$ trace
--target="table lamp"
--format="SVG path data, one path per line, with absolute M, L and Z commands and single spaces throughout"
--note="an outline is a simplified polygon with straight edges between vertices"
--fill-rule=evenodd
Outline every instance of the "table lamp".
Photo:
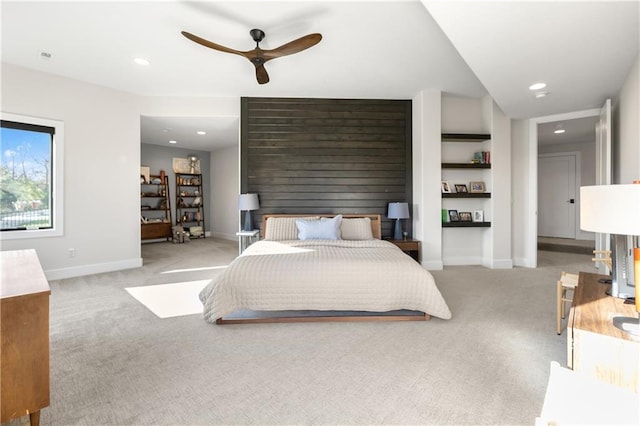
M 402 226 L 400 220 L 402 219 L 406 219 L 410 217 L 409 212 L 408 203 L 404 202 L 395 202 L 393 203 L 389 203 L 387 217 L 390 219 L 396 219 L 394 234 L 394 240 L 402 240 L 403 235 Z
M 631 280 L 630 268 L 624 268 L 627 259 L 631 257 L 627 252 L 627 236 L 640 237 L 640 184 L 621 184 L 617 185 L 602 185 L 581 187 L 580 227 L 584 230 L 588 231 L 611 234 L 612 246 L 612 279 L 611 296 L 631 300 L 635 295 L 635 310 L 640 313 L 640 249 L 635 242 L 633 249 L 633 288 L 630 284 Z M 613 317 L 613 323 L 617 328 L 635 335 L 640 335 L 640 326 L 638 318 L 626 317 Z
M 252 194 L 249 193 L 245 194 L 240 194 L 238 202 L 238 209 L 241 211 L 246 211 L 244 223 L 243 227 L 243 231 L 251 231 L 253 228 L 251 214 L 251 210 L 256 210 L 260 208 L 259 202 L 257 194 Z

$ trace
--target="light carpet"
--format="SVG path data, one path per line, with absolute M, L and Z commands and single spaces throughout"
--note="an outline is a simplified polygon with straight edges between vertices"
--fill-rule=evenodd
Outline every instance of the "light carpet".
M 195 281 L 185 282 L 137 287 L 130 287 L 124 288 L 127 292 L 151 311 L 160 318 L 167 318 L 188 315 L 198 314 L 203 312 L 203 306 L 198 296 L 200 292 L 212 280 L 199 280 Z
M 566 331 L 559 337 L 555 330 L 555 283 L 561 272 L 594 271 L 590 255 L 539 251 L 539 267 L 492 270 L 477 266 L 449 267 L 432 273 L 454 316 L 451 320 L 392 322 L 216 325 L 206 323 L 200 314 L 161 319 L 123 289 L 215 279 L 238 254 L 238 243 L 205 238 L 185 244 L 157 243 L 142 245 L 144 267 L 51 282 L 50 340 L 51 404 L 42 411 L 41 425 L 168 425 L 533 425 L 542 408 L 551 361 L 566 362 Z

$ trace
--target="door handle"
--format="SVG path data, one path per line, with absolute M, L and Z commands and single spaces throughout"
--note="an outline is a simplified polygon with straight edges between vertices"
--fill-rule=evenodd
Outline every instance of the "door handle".
M 569 199 L 568 201 L 570 204 L 574 204 L 575 203 L 575 199 L 571 198 L 573 199 Z

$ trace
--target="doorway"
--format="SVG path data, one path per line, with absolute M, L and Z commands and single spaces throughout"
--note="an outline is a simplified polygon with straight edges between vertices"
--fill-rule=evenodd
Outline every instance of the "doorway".
M 538 249 L 571 252 L 591 253 L 594 248 L 594 235 L 581 230 L 579 223 L 580 197 L 579 190 L 580 186 L 596 184 L 596 127 L 598 116 L 595 110 L 580 113 L 551 117 L 537 123 L 537 146 L 538 150 L 537 161 L 537 245 Z
M 576 194 L 578 190 L 576 186 L 578 171 L 575 166 L 580 163 L 575 159 L 580 155 L 579 151 L 574 153 L 543 154 L 538 157 L 538 204 L 539 208 L 538 223 L 538 237 L 548 237 L 576 239 Z

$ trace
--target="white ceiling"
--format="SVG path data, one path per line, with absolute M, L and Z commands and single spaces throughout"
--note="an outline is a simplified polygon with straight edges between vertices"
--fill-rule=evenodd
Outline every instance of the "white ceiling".
M 253 1 L 218 2 L 138 1 L 17 2 L 2 0 L 2 61 L 145 96 L 258 96 L 410 99 L 422 89 L 436 89 L 452 95 L 478 97 L 490 94 L 509 117 L 524 118 L 551 115 L 598 107 L 619 90 L 639 51 L 639 1 L 564 2 L 474 1 L 419 2 L 415 1 Z M 182 29 L 237 50 L 251 50 L 255 45 L 249 35 L 250 28 L 261 28 L 267 33 L 261 48 L 274 48 L 309 33 L 318 32 L 324 36 L 320 44 L 297 54 L 273 60 L 266 64 L 271 80 L 267 85 L 257 85 L 253 66 L 245 58 L 208 49 L 181 36 Z M 237 117 L 190 118 L 181 124 L 173 119 L 164 124 L 157 116 L 143 118 L 143 141 L 164 144 L 162 128 L 181 129 L 189 124 L 197 127 L 181 136 L 180 146 L 201 150 L 203 139 L 194 133 L 212 120 L 211 130 L 220 136 L 217 143 L 238 137 Z M 536 100 L 527 87 L 538 80 L 546 81 L 550 95 Z M 143 68 L 133 63 L 135 57 L 146 57 L 152 65 Z M 52 54 L 52 60 L 40 59 L 41 50 Z

